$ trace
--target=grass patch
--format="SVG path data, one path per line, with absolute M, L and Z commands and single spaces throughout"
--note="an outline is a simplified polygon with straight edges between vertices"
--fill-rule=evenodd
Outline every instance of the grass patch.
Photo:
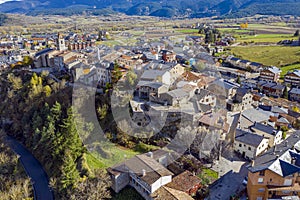
M 87 164 L 88 165 L 90 169 L 94 170 L 95 169 L 102 169 L 106 167 L 104 163 L 100 162 L 100 160 L 99 160 L 90 153 L 87 153 L 86 155 L 85 153 Z
M 218 28 L 218 30 L 222 33 L 229 33 L 233 34 L 244 33 L 248 33 L 251 31 L 247 29 L 232 28 Z
M 135 190 L 135 189 L 129 186 L 126 187 L 117 194 L 113 194 L 112 196 L 112 200 L 144 200 L 144 198 L 136 191 Z
M 214 179 L 218 179 L 218 172 L 214 171 L 210 169 L 206 169 L 208 168 L 204 169 L 203 168 L 203 173 L 207 176 Z
M 198 33 L 199 30 L 197 29 L 176 29 L 176 32 L 183 33 Z
M 237 42 L 246 42 L 263 43 L 278 43 L 279 41 L 286 40 L 298 40 L 298 38 L 296 37 L 294 37 L 290 34 L 259 34 L 257 35 L 242 35 L 236 36 L 237 40 Z
M 97 40 L 96 45 L 105 45 L 111 47 L 118 45 L 121 45 L 121 43 L 117 41 L 113 40 L 107 40 L 105 41 L 98 41 Z
M 213 182 L 218 179 L 218 173 L 212 170 L 207 168 L 203 168 L 201 173 L 197 175 L 199 176 L 198 177 L 201 179 L 201 183 L 204 185 L 208 185 L 212 183 Z
M 257 62 L 259 62 L 267 66 L 271 66 L 271 65 L 280 67 L 285 66 L 291 64 L 300 62 L 300 47 L 275 46 L 248 46 L 246 47 L 232 47 L 230 48 L 232 53 L 238 57 L 252 61 Z
M 99 145 L 95 148 L 100 150 L 99 151 L 97 150 L 91 153 L 89 157 L 87 157 L 87 161 L 89 166 L 93 166 L 97 168 L 106 168 L 111 167 L 116 164 L 120 163 L 140 153 L 130 149 L 126 149 L 126 148 L 110 144 L 104 145 L 97 144 Z
M 284 78 L 284 75 L 287 74 L 288 71 L 296 69 L 300 69 L 300 63 L 298 64 L 294 64 L 286 66 L 281 67 L 282 73 L 281 74 L 281 78 Z
M 158 149 L 159 149 L 159 147 L 152 145 L 145 144 L 141 142 L 135 146 L 134 150 L 141 153 L 146 153 L 150 151 L 154 151 Z
M 96 144 L 94 149 L 96 150 L 94 151 L 86 154 L 85 158 L 88 165 L 90 169 L 102 169 L 106 168 L 111 167 L 116 164 L 123 162 L 127 159 L 129 159 L 135 156 L 136 155 L 159 149 L 159 147 L 152 145 L 145 144 L 141 142 L 140 143 L 136 145 L 133 149 L 129 149 L 124 147 L 111 144 Z

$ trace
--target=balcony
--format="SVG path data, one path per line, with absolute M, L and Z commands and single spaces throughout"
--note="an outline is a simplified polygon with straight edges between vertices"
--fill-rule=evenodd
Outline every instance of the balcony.
M 271 182 L 271 185 L 269 181 L 268 184 L 268 190 L 269 192 L 274 191 L 274 192 L 279 191 L 287 191 L 296 192 L 300 192 L 300 187 L 299 183 L 295 183 L 294 185 L 288 186 L 279 185 L 273 184 Z

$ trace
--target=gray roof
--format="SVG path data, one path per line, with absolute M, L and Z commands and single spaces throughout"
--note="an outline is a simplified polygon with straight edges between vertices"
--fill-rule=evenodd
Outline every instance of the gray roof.
M 208 104 L 201 104 L 200 102 L 199 107 L 199 108 L 202 112 L 206 112 L 211 110 L 213 108 Z
M 148 70 L 144 71 L 144 72 L 141 77 L 141 79 L 155 80 L 158 76 L 161 76 L 165 73 L 167 72 L 164 70 Z
M 211 85 L 215 84 L 228 90 L 232 88 L 238 88 L 239 86 L 238 84 L 228 81 L 224 79 L 219 79 L 215 81 L 211 84 Z
M 230 60 L 235 61 L 239 61 L 240 59 L 235 57 L 231 57 L 233 58 L 230 58 Z
M 268 120 L 271 114 L 271 113 L 266 111 L 254 109 L 255 108 L 251 108 L 251 109 L 246 110 L 242 112 L 242 116 L 254 123 L 255 122 L 263 122 Z
M 280 84 L 277 84 L 271 88 L 279 90 L 284 90 L 285 86 Z
M 145 69 L 152 70 L 150 69 L 155 70 L 168 70 L 175 66 L 176 65 L 178 64 L 174 63 L 169 63 L 165 62 L 163 63 L 160 61 L 153 61 L 151 62 L 145 66 Z
M 168 94 L 174 98 L 180 98 L 184 97 L 189 96 L 189 94 L 186 90 L 182 89 L 177 89 L 173 90 L 166 93 Z
M 145 86 L 158 89 L 159 88 L 165 84 L 158 82 L 146 82 L 143 84 L 138 86 Z
M 240 63 L 242 63 L 246 64 L 250 62 L 249 60 L 241 60 Z
M 236 92 L 236 94 L 243 97 L 244 96 L 249 92 L 249 89 L 243 88 L 238 88 Z
M 265 133 L 272 135 L 276 135 L 277 131 L 277 130 L 270 126 L 259 123 L 256 122 L 251 128 L 253 131 L 258 130 Z
M 263 65 L 261 63 L 253 62 L 252 61 L 250 65 L 258 67 L 261 67 Z
M 140 177 L 143 181 L 150 185 L 154 183 L 160 178 L 164 176 L 169 176 L 174 174 L 171 172 L 155 160 L 144 154 L 140 155 L 138 155 L 124 162 L 113 167 L 112 166 L 112 171 L 123 173 L 125 173 L 130 172 L 135 174 Z M 143 170 L 145 170 L 146 174 L 147 175 L 143 176 Z
M 274 66 L 270 66 L 272 67 L 266 68 L 271 72 L 275 74 L 280 73 L 281 73 L 281 70 L 278 68 Z
M 300 132 L 298 131 L 297 131 L 280 144 L 276 145 L 270 149 L 266 152 L 256 158 L 254 162 L 254 165 L 249 167 L 250 172 L 254 173 L 260 171 L 268 169 L 282 176 L 286 176 L 293 172 L 295 169 L 295 167 L 299 168 L 297 172 L 300 172 L 300 154 L 296 152 L 300 150 Z M 292 157 L 296 158 L 296 164 L 294 165 L 291 163 Z
M 289 125 L 289 122 L 286 118 L 282 117 L 276 122 L 284 123 L 288 123 Z
M 300 94 L 300 89 L 298 88 L 292 88 L 289 92 L 289 93 L 294 94 Z
M 265 83 L 261 85 L 261 86 L 269 88 L 274 88 L 272 87 L 276 86 L 276 83 L 270 82 L 265 82 Z
M 193 96 L 195 97 L 192 97 L 199 101 L 200 100 L 202 99 L 206 96 L 212 93 L 208 90 L 204 89 L 200 89 L 198 93 Z
M 272 112 L 277 113 L 281 113 L 288 114 L 288 109 L 282 107 L 276 106 L 272 106 L 271 109 Z
M 287 75 L 292 73 L 298 76 L 300 76 L 300 70 L 298 69 L 293 70 L 295 71 L 289 72 L 288 71 Z
M 238 129 L 236 131 L 236 135 L 235 140 L 245 144 L 247 144 L 254 147 L 258 147 L 261 143 L 263 141 L 264 137 L 259 135 L 248 132 Z
M 44 49 L 40 51 L 38 51 L 35 55 L 35 57 L 37 57 L 43 54 L 48 53 L 54 50 L 55 49 L 47 48 L 45 49 Z

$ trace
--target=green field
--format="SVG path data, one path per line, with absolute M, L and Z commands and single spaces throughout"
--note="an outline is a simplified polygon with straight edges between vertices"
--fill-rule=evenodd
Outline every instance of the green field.
M 183 33 L 190 33 L 188 34 L 194 33 L 198 33 L 199 30 L 197 29 L 176 29 L 175 28 L 176 32 Z
M 86 158 L 88 166 L 92 169 L 101 169 L 109 167 L 111 167 L 116 164 L 120 163 L 136 155 L 159 149 L 159 147 L 151 145 L 148 145 L 140 142 L 140 143 L 135 146 L 133 150 L 111 144 L 103 145 L 102 143 L 101 147 L 101 151 L 94 152 L 86 154 Z M 98 152 L 102 152 L 103 153 L 98 153 Z
M 282 73 L 281 74 L 281 78 L 283 78 L 286 73 L 291 70 L 298 69 L 300 69 L 300 63 L 298 64 L 294 64 L 286 66 L 281 67 Z
M 241 42 L 256 43 L 277 43 L 282 40 L 298 40 L 298 37 L 294 37 L 290 34 L 259 34 L 257 35 L 236 35 L 237 42 Z
M 272 66 L 271 65 L 280 67 L 300 62 L 300 47 L 296 47 L 276 46 L 249 46 L 245 47 L 230 47 L 231 51 L 235 56 L 252 61 L 261 63 L 268 66 Z
M 111 145 L 105 145 L 105 147 L 102 146 L 102 150 L 104 153 L 93 152 L 89 154 L 87 154 L 87 162 L 90 168 L 94 169 L 111 167 L 116 164 L 120 163 L 140 153 L 129 149 L 127 149 L 119 146 Z

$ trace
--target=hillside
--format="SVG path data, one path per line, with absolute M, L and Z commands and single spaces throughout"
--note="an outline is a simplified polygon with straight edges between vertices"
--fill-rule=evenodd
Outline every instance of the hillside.
M 29 15 L 47 14 L 70 15 L 86 13 L 99 15 L 103 14 L 104 15 L 111 14 L 115 12 L 121 12 L 130 15 L 146 15 L 164 17 L 202 17 L 215 15 L 229 18 L 249 16 L 257 14 L 270 15 L 294 15 L 299 16 L 300 0 L 211 0 L 178 0 L 180 1 L 172 0 L 169 1 L 165 0 L 152 0 L 148 1 L 144 0 L 100 0 L 96 1 L 74 0 L 55 0 L 51 1 L 43 0 L 24 0 L 22 1 L 9 1 L 2 4 L 1 3 L 0 12 L 9 13 L 25 13 Z

